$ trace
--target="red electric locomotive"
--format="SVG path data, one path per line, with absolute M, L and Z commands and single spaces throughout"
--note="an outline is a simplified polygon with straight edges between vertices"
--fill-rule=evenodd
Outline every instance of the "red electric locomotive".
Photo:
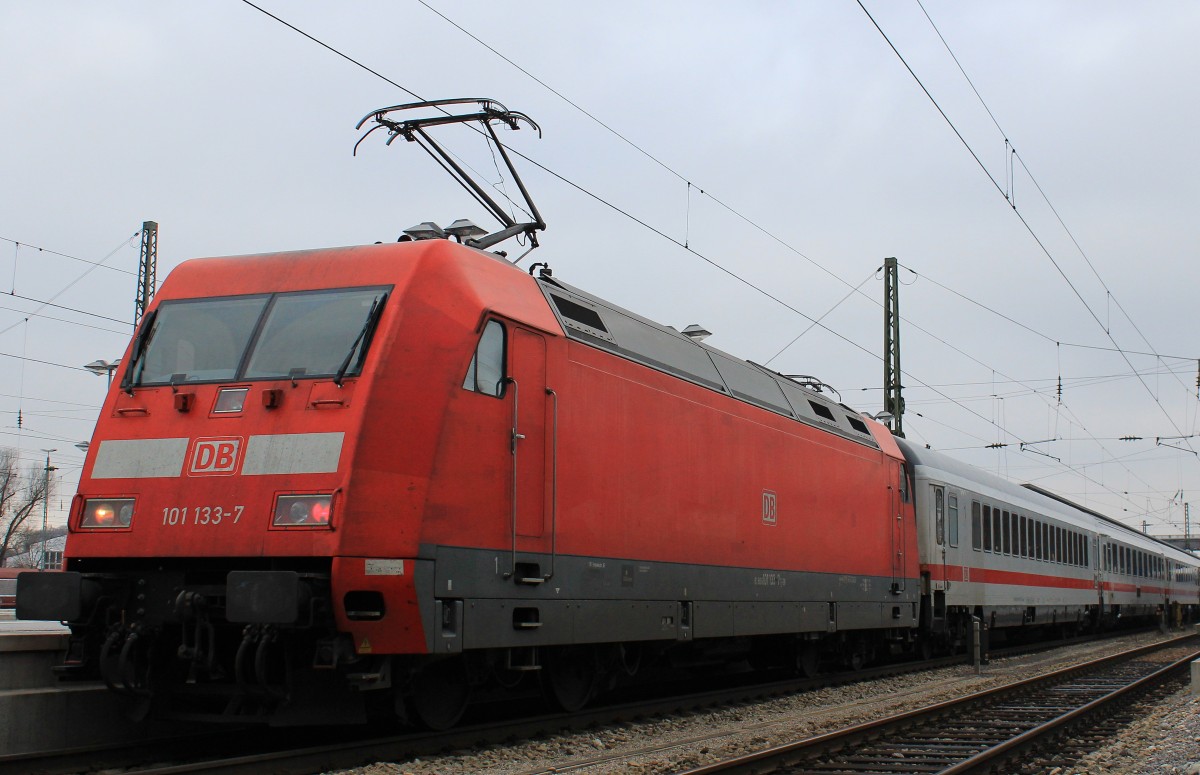
M 903 641 L 918 617 L 916 535 L 898 448 L 886 430 L 806 387 L 483 252 L 442 239 L 401 244 L 185 262 L 168 277 L 124 359 L 126 370 L 105 403 L 71 512 L 67 573 L 21 579 L 20 616 L 68 620 L 73 626 L 71 665 L 101 673 L 114 688 L 174 707 L 299 720 L 318 712 L 351 719 L 365 689 L 392 689 L 433 726 L 453 722 L 474 685 L 537 672 L 551 699 L 566 708 L 582 706 L 607 670 L 632 670 L 645 652 L 698 653 L 771 635 L 790 655 L 812 664 L 825 637 L 857 661 L 868 655 L 878 631 Z

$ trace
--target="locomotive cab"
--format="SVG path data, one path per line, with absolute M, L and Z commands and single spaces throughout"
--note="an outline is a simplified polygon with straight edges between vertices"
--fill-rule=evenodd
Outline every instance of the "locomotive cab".
M 73 631 L 65 673 L 99 677 L 147 706 L 150 698 L 213 716 L 269 715 L 285 724 L 307 694 L 322 697 L 322 716 L 362 719 L 356 687 L 388 684 L 372 641 L 387 650 L 425 651 L 424 629 L 419 617 L 400 629 L 392 624 L 414 601 L 413 583 L 423 490 L 412 483 L 429 480 L 430 446 L 413 438 L 425 415 L 440 416 L 449 383 L 461 384 L 476 313 L 462 317 L 456 334 L 460 356 L 439 363 L 411 343 L 434 310 L 418 300 L 396 298 L 409 284 L 437 271 L 417 272 L 418 265 L 439 263 L 448 245 L 440 243 L 186 262 L 168 278 L 123 359 L 125 369 L 107 397 L 70 513 L 66 573 L 21 579 L 17 604 L 20 618 L 66 621 Z M 395 347 L 423 365 L 424 387 L 403 355 L 388 364 L 380 356 Z M 365 445 L 377 462 L 363 467 L 353 463 Z M 388 416 L 367 411 L 377 389 Z M 447 336 L 425 336 L 426 348 L 444 345 Z M 370 628 L 387 620 L 381 638 Z

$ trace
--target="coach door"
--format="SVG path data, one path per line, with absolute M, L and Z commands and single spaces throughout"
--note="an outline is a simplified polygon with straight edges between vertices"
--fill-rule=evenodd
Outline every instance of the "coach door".
M 512 525 L 512 573 L 520 583 L 540 583 L 551 573 L 553 560 L 539 561 L 537 557 L 524 558 L 522 554 L 553 552 L 547 526 L 547 473 L 550 468 L 554 419 L 553 393 L 546 388 L 546 342 L 540 334 L 514 327 L 510 347 L 511 370 L 507 389 L 512 411 L 512 424 L 510 448 L 512 459 L 511 513 Z

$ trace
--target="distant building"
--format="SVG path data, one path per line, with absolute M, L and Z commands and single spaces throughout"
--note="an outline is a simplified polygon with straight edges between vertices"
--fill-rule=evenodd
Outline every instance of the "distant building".
M 13 568 L 42 568 L 42 555 L 45 551 L 45 570 L 62 570 L 66 539 L 65 535 L 49 539 L 44 542 L 33 544 L 27 553 L 10 556 L 4 561 L 4 567 Z

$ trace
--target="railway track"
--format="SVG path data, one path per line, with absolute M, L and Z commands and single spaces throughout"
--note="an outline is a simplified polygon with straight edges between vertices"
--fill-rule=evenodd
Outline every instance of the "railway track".
M 729 676 L 721 687 L 698 692 L 683 690 L 684 683 L 662 685 L 614 696 L 614 701 L 578 713 L 539 713 L 536 699 L 515 708 L 510 704 L 490 712 L 485 706 L 476 715 L 477 722 L 442 733 L 382 734 L 358 727 L 291 730 L 233 728 L 153 742 L 133 748 L 123 745 L 91 746 L 75 750 L 0 757 L 0 775 L 57 775 L 115 769 L 140 775 L 175 775 L 181 773 L 303 773 L 351 767 L 378 761 L 397 760 L 486 743 L 498 743 L 659 715 L 688 712 L 720 705 L 757 701 L 798 692 L 962 664 L 963 656 L 894 664 L 815 678 L 745 682 L 745 677 Z
M 1176 642 L 1156 644 L 935 705 L 689 770 L 684 775 L 771 773 L 836 775 L 930 773 L 941 775 L 1022 771 L 1022 759 L 1042 757 L 1040 751 L 1079 723 L 1120 712 L 1120 708 L 1183 675 L 1191 661 L 1200 656 L 1200 648 L 1193 637 L 1186 646 Z M 1076 754 L 1083 756 L 1089 737 L 1085 735 L 1075 743 Z
M 635 724 L 646 718 L 695 712 L 708 708 L 754 702 L 825 687 L 868 682 L 882 678 L 962 664 L 963 657 L 891 665 L 812 679 L 796 679 L 727 686 L 700 692 L 662 691 L 670 696 L 627 695 L 621 701 L 573 714 L 538 714 L 532 700 L 519 718 L 510 705 L 505 712 L 479 714 L 477 722 L 445 733 L 382 734 L 379 729 L 347 728 L 288 730 L 252 729 L 226 729 L 133 747 L 110 746 L 27 756 L 0 756 L 0 775 L 50 775 L 110 770 L 149 775 L 262 773 L 308 773 L 348 768 L 381 761 L 398 761 L 487 744 L 496 744 L 620 723 Z M 1073 644 L 1077 640 L 994 651 L 993 658 Z M 572 769 L 555 767 L 556 773 Z

